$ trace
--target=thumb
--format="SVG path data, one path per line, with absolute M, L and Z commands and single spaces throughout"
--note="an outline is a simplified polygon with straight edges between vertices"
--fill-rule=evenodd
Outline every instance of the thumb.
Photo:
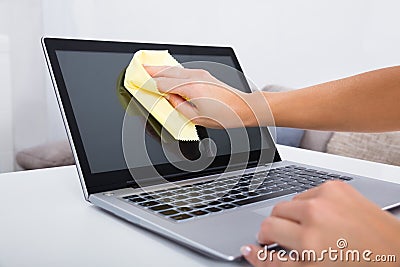
M 271 255 L 269 251 L 258 245 L 244 245 L 246 246 L 242 246 L 240 250 L 245 259 L 253 266 L 258 267 L 264 266 L 265 267 L 270 267 L 287 266 L 276 260 L 271 260 Z
M 240 250 L 245 259 L 253 266 L 260 266 L 264 265 L 265 267 L 265 263 L 258 258 L 259 251 L 263 248 L 257 245 L 245 245 L 240 248 Z

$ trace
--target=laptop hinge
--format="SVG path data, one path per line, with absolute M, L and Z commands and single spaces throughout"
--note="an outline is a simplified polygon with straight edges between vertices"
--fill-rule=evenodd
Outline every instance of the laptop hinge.
M 209 168 L 206 172 L 198 173 L 192 173 L 188 172 L 179 174 L 175 174 L 165 175 L 161 178 L 162 177 L 143 178 L 140 182 L 140 187 L 144 187 L 157 185 L 163 183 L 170 178 L 177 179 L 177 181 L 182 181 L 178 179 L 180 178 L 194 179 L 217 174 L 222 173 L 226 171 L 226 166 L 221 166 L 223 167 L 219 167 Z M 253 161 L 255 162 L 250 162 L 246 164 L 241 164 L 231 165 L 230 168 L 233 168 L 229 171 L 235 171 L 245 168 L 243 167 L 250 168 L 257 166 L 257 161 Z M 138 186 L 137 178 L 126 182 L 126 186 L 137 188 Z

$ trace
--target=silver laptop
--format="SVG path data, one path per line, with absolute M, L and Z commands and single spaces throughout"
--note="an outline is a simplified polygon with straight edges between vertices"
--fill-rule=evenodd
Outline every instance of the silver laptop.
M 204 67 L 220 80 L 246 92 L 250 92 L 249 85 L 241 73 L 241 68 L 232 48 L 201 46 L 45 38 L 41 41 L 69 139 L 74 155 L 85 199 L 91 203 L 139 226 L 148 229 L 189 248 L 212 257 L 229 261 L 241 258 L 239 248 L 244 244 L 256 242 L 256 234 L 263 219 L 270 214 L 273 205 L 283 200 L 289 200 L 296 194 L 318 185 L 328 180 L 337 179 L 348 182 L 363 194 L 384 209 L 396 206 L 399 202 L 400 185 L 282 160 L 268 130 L 264 128 L 218 129 L 208 129 L 196 126 L 200 141 L 182 142 L 171 140 L 160 125 L 123 87 L 124 71 L 136 50 L 167 50 L 180 62 L 209 62 Z M 210 67 L 210 62 L 237 70 L 227 73 Z M 235 145 L 245 143 L 237 132 L 245 133 L 248 141 L 247 150 Z M 187 67 L 203 67 L 195 64 Z M 204 164 L 203 168 L 197 168 L 199 164 Z

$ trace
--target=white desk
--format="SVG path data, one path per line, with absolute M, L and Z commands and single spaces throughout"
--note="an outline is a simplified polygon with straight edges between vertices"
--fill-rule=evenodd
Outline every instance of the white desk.
M 247 265 L 244 263 L 227 263 L 214 261 L 128 223 L 106 213 L 84 201 L 75 166 L 5 174 L 0 174 L 0 266 L 108 266 L 130 266 L 216 266 Z M 379 177 L 385 180 L 400 182 L 400 167 L 396 167 L 340 157 L 321 153 L 279 146 L 282 158 L 329 168 L 335 168 L 351 173 L 373 177 Z M 395 214 L 400 217 L 400 209 L 396 209 Z

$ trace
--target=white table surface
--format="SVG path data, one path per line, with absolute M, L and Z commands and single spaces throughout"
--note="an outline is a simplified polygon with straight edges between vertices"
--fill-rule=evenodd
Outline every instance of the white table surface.
M 231 263 L 219 262 L 205 257 L 111 215 L 106 213 L 84 201 L 77 175 L 75 166 L 2 174 L 0 174 L 0 266 L 116 266 L 120 267 L 127 266 L 242 266 L 246 263 Z M 355 174 L 367 176 L 400 183 L 400 167 L 392 166 L 336 156 L 294 148 L 279 146 L 282 158 L 323 167 L 332 168 Z M 400 217 L 400 209 L 395 209 L 394 213 Z

